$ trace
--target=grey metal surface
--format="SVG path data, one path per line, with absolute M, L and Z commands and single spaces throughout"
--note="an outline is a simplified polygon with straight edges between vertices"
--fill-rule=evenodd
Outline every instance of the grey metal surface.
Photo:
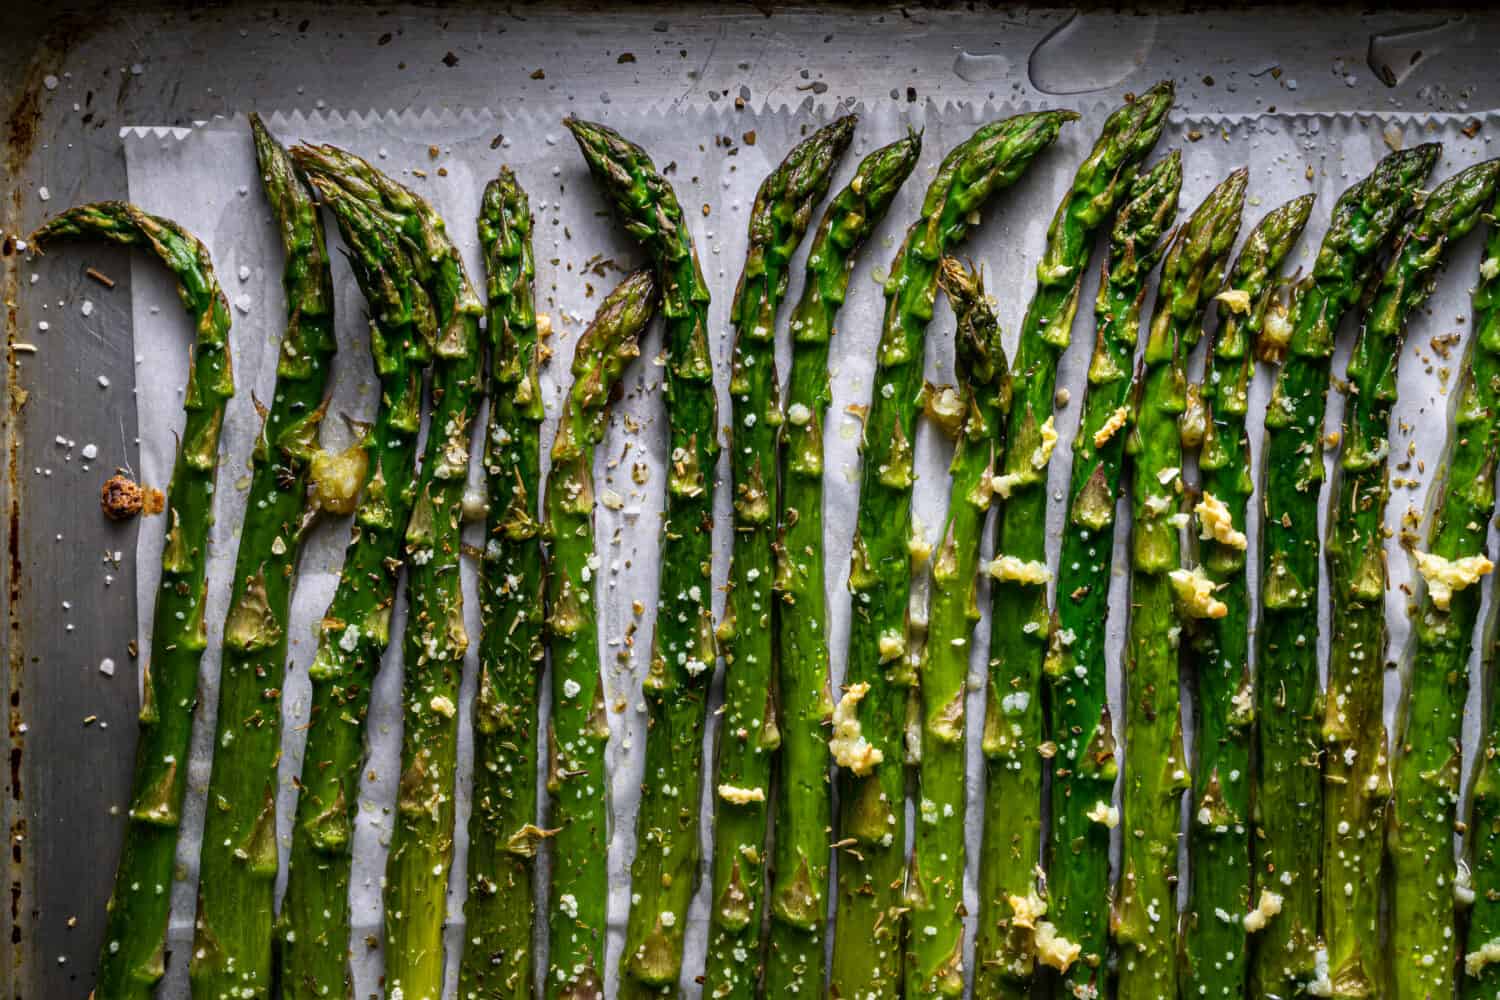
M 1500 78 L 1492 71 L 1500 14 L 1363 14 L 1323 8 L 1173 15 L 861 8 L 808 11 L 696 5 L 621 8 L 530 5 L 509 13 L 331 4 L 243 6 L 191 13 L 142 4 L 118 4 L 98 14 L 62 16 L 54 5 L 12 4 L 0 13 L 0 100 L 5 101 L 6 175 L 0 227 L 6 237 L 29 231 L 50 211 L 83 199 L 121 196 L 126 184 L 117 128 L 127 124 L 180 124 L 246 109 L 460 108 L 521 102 L 537 110 L 588 110 L 606 102 L 647 102 L 669 108 L 742 99 L 749 102 L 963 100 L 1063 102 L 1142 88 L 1164 75 L 1178 81 L 1181 107 L 1191 112 L 1475 111 L 1500 107 Z M 10 712 L 3 812 L 9 834 L 7 929 L 0 952 L 0 979 L 19 998 L 86 996 L 117 851 L 134 741 L 135 686 L 127 647 L 133 628 L 134 529 L 107 524 L 98 512 L 96 491 L 113 467 L 134 461 L 136 372 L 130 340 L 128 271 L 122 253 L 93 245 L 65 249 L 32 264 L 15 252 L 0 257 L 9 361 L 3 433 L 9 470 L 0 486 L 7 567 L 5 657 L 0 665 Z M 84 276 L 87 265 L 119 280 L 112 291 Z M 119 664 L 113 678 L 98 670 L 105 656 Z M 100 450 L 93 463 L 81 457 L 89 442 Z

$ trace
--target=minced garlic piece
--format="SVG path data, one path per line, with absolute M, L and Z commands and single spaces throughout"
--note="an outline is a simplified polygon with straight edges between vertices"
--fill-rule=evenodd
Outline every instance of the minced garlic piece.
M 456 713 L 456 708 L 452 700 L 445 696 L 439 695 L 434 697 L 429 701 L 429 706 L 432 711 L 447 718 L 453 718 Z
M 349 514 L 354 511 L 360 493 L 365 483 L 368 466 L 368 454 L 361 441 L 357 441 L 347 449 L 337 452 L 319 450 L 313 454 L 309 467 L 309 477 L 312 487 L 312 501 L 317 508 L 339 515 Z
M 945 385 L 932 388 L 926 403 L 927 414 L 948 434 L 957 434 L 961 428 L 966 411 L 965 401 L 956 388 L 950 385 Z
M 1487 942 L 1476 951 L 1469 952 L 1464 959 L 1466 973 L 1472 977 L 1477 977 L 1484 968 L 1490 965 L 1500 963 L 1500 937 Z
M 925 526 L 917 515 L 913 514 L 911 519 L 910 532 L 907 544 L 909 555 L 914 566 L 920 566 L 925 564 L 931 556 L 933 548 L 932 541 L 928 538 Z
M 740 805 L 765 802 L 765 793 L 761 787 L 745 788 L 727 784 L 720 784 L 717 790 L 720 798 L 733 804 Z
M 1098 800 L 1090 809 L 1086 815 L 1092 821 L 1103 824 L 1106 828 L 1113 829 L 1119 825 L 1119 810 L 1104 800 Z
M 1277 354 L 1289 344 L 1293 331 L 1293 327 L 1286 308 L 1280 301 L 1275 301 L 1267 311 L 1263 321 L 1260 339 L 1262 352 L 1269 350 Z
M 1271 919 L 1282 911 L 1283 896 L 1262 888 L 1257 907 L 1243 917 L 1243 925 L 1246 932 L 1252 934 L 1265 928 Z
M 1036 930 L 1039 920 L 1047 912 L 1047 902 L 1036 893 L 1035 889 L 1031 889 L 1026 896 L 1008 895 L 1008 902 L 1013 911 L 1011 926 Z
M 1250 298 L 1247 290 L 1239 289 L 1233 289 L 1224 291 L 1215 296 L 1215 300 L 1223 304 L 1232 312 L 1238 314 L 1248 313 L 1250 306 Z
M 994 493 L 1003 499 L 1009 498 L 1014 487 L 1020 483 L 1023 478 L 1018 474 L 1009 473 L 991 477 L 991 487 Z
M 1243 551 L 1247 549 L 1248 542 L 1246 534 L 1234 528 L 1231 513 L 1223 503 L 1211 493 L 1205 492 L 1200 502 L 1196 505 L 1195 510 L 1200 519 L 1201 527 L 1200 538 L 1215 540 L 1229 547 Z
M 883 753 L 864 738 L 857 714 L 857 704 L 868 694 L 870 687 L 868 683 L 861 682 L 848 687 L 834 708 L 832 720 L 833 734 L 828 744 L 836 765 L 847 768 L 858 776 L 866 776 L 883 761 Z
M 1043 921 L 1035 928 L 1034 940 L 1037 958 L 1042 964 L 1053 968 L 1060 972 L 1065 972 L 1078 958 L 1081 953 L 1081 945 L 1062 937 L 1051 922 Z
M 1448 560 L 1435 554 L 1413 551 L 1417 567 L 1427 584 L 1434 604 L 1441 610 L 1448 610 L 1453 593 L 1476 583 L 1493 570 L 1494 564 L 1483 554 L 1463 557 L 1456 560 Z
M 1001 555 L 994 559 L 989 566 L 989 573 L 994 579 L 1028 585 L 1044 586 L 1051 581 L 1051 574 L 1044 563 L 1039 561 L 1026 561 L 1010 555 Z
M 907 644 L 904 635 L 893 631 L 888 631 L 880 636 L 878 640 L 878 648 L 881 662 L 891 662 L 905 653 Z
M 1058 439 L 1058 435 L 1055 428 L 1055 416 L 1049 416 L 1040 429 L 1041 439 L 1039 446 L 1033 454 L 1031 461 L 1033 468 L 1041 469 L 1047 466 Z
M 1172 571 L 1169 575 L 1178 600 L 1187 614 L 1195 618 L 1222 618 L 1227 615 L 1228 607 L 1214 596 L 1215 585 L 1204 573 L 1201 566 L 1190 571 L 1182 569 Z
M 1124 427 L 1128 419 L 1128 411 L 1127 407 L 1122 406 L 1117 408 L 1105 423 L 1094 435 L 1093 442 L 1096 448 L 1103 447 L 1120 429 Z
M 1480 270 L 1482 277 L 1486 280 L 1492 280 L 1498 275 L 1500 275 L 1500 258 L 1489 257 L 1482 262 Z

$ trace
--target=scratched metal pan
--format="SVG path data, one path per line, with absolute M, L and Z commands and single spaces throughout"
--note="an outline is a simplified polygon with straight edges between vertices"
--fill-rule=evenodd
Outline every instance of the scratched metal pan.
M 97 490 L 114 466 L 134 461 L 136 426 L 129 390 L 137 377 L 130 338 L 128 265 L 119 252 L 92 246 L 85 262 L 118 282 L 110 289 L 87 277 L 78 252 L 24 264 L 12 241 L 61 205 L 127 193 L 118 127 L 131 124 L 187 125 L 217 114 L 257 109 L 478 107 L 516 101 L 590 108 L 602 100 L 699 105 L 748 94 L 752 100 L 795 105 L 810 94 L 828 102 L 973 101 L 1110 97 L 1169 76 L 1186 112 L 1339 111 L 1477 111 L 1500 107 L 1494 45 L 1500 12 L 1359 13 L 1330 6 L 1238 12 L 1118 13 L 924 6 L 797 9 L 787 6 L 530 4 L 510 15 L 454 5 L 440 9 L 349 4 L 227 4 L 193 12 L 145 3 L 95 3 L 69 14 L 65 4 L 12 0 L 0 8 L 0 108 L 4 111 L 0 265 L 9 356 L 3 429 L 7 471 L 0 485 L 7 584 L 0 592 L 6 619 L 0 674 L 7 698 L 9 752 L 0 807 L 10 841 L 0 980 L 15 998 L 83 998 L 89 992 L 121 830 L 111 806 L 126 796 L 135 735 L 132 672 L 134 530 L 100 517 Z M 88 298 L 95 305 L 89 320 L 65 339 L 42 333 L 39 324 Z M 106 658 L 121 666 L 113 679 L 98 669 Z

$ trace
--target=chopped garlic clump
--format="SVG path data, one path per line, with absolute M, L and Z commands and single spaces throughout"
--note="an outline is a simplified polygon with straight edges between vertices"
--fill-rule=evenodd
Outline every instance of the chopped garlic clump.
M 1247 549 L 1248 543 L 1247 536 L 1234 527 L 1231 514 L 1226 505 L 1211 493 L 1205 492 L 1200 502 L 1196 505 L 1195 510 L 1200 519 L 1201 529 L 1200 538 L 1215 540 L 1229 547 L 1243 551 Z
M 883 761 L 883 753 L 864 738 L 857 714 L 857 704 L 868 694 L 870 687 L 868 683 L 861 682 L 848 687 L 834 708 L 832 720 L 833 734 L 828 744 L 835 763 L 850 770 L 857 776 L 866 776 Z
M 878 647 L 881 662 L 891 662 L 904 654 L 907 647 L 904 635 L 894 631 L 889 631 L 879 636 Z
M 1427 584 L 1434 604 L 1441 610 L 1448 610 L 1453 593 L 1476 583 L 1493 570 L 1494 564 L 1483 554 L 1463 557 L 1456 560 L 1449 560 L 1434 554 L 1414 550 L 1417 567 Z
M 1090 809 L 1086 815 L 1089 819 L 1110 829 L 1117 827 L 1119 822 L 1119 810 L 1104 800 L 1098 800 Z
M 745 788 L 727 784 L 720 784 L 717 790 L 720 798 L 733 804 L 740 805 L 763 802 L 766 800 L 764 791 L 761 787 Z
M 1081 953 L 1081 945 L 1062 937 L 1051 922 L 1043 921 L 1036 928 L 1034 938 L 1037 957 L 1040 963 L 1065 973 Z
M 1472 977 L 1477 977 L 1484 968 L 1490 965 L 1500 963 L 1500 937 L 1487 942 L 1476 951 L 1469 952 L 1464 959 L 1466 973 Z
M 991 477 L 991 487 L 994 493 L 1003 499 L 1009 498 L 1014 487 L 1020 483 L 1022 478 L 1019 474 L 1009 473 Z
M 1188 615 L 1195 618 L 1224 618 L 1228 611 L 1227 605 L 1214 596 L 1215 586 L 1199 566 L 1190 571 L 1182 569 L 1172 571 L 1169 575 L 1179 602 Z
M 1293 327 L 1285 307 L 1280 301 L 1275 301 L 1267 311 L 1263 321 L 1260 339 L 1263 350 L 1268 350 L 1277 354 L 1288 345 L 1293 333 Z
M 1026 585 L 1044 586 L 1051 581 L 1051 574 L 1044 563 L 1039 561 L 1026 561 L 1010 555 L 1000 555 L 992 561 L 989 568 L 990 575 L 997 580 L 1020 583 Z
M 933 548 L 932 542 L 927 535 L 926 527 L 917 515 L 913 514 L 911 520 L 910 531 L 907 544 L 909 554 L 914 566 L 920 566 L 926 563 L 931 556 Z
M 1105 423 L 1094 435 L 1093 442 L 1096 448 L 1103 447 L 1120 429 L 1124 427 L 1128 419 L 1128 409 L 1123 406 L 1117 408 Z
M 1243 925 L 1246 932 L 1252 934 L 1265 928 L 1271 919 L 1282 911 L 1283 896 L 1263 889 L 1256 908 L 1247 914 L 1243 919 Z
M 368 471 L 368 454 L 361 441 L 357 441 L 341 452 L 317 451 L 313 454 L 309 467 L 313 504 L 320 509 L 339 515 L 349 514 L 354 511 Z
M 1215 296 L 1215 300 L 1223 304 L 1232 312 L 1238 314 L 1248 313 L 1250 306 L 1250 298 L 1247 290 L 1239 289 L 1233 289 L 1224 291 Z
M 1055 428 L 1055 416 L 1050 416 L 1040 428 L 1041 440 L 1031 459 L 1033 468 L 1041 469 L 1047 466 L 1058 439 L 1058 435 Z
M 1026 896 L 1008 895 L 1008 902 L 1012 909 L 1011 926 L 1036 930 L 1038 923 L 1047 910 L 1047 904 L 1033 887 Z

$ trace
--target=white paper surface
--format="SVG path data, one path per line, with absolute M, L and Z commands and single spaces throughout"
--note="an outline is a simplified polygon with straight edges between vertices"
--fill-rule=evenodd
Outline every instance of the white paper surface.
M 760 179 L 802 135 L 838 109 L 648 111 L 610 105 L 540 113 L 276 114 L 267 123 L 282 142 L 332 142 L 358 153 L 435 203 L 480 289 L 484 285 L 474 221 L 483 184 L 508 163 L 530 193 L 536 221 L 537 309 L 552 316 L 554 357 L 541 376 L 549 417 L 557 415 L 577 335 L 619 273 L 602 278 L 583 269 L 596 256 L 631 266 L 645 261 L 607 211 L 560 119 L 567 110 L 608 122 L 645 146 L 673 182 L 695 235 L 713 298 L 710 327 L 723 425 L 728 423 L 729 304 L 743 259 L 748 210 Z M 131 200 L 179 222 L 207 243 L 233 310 L 232 352 L 239 389 L 225 419 L 209 578 L 209 651 L 202 670 L 206 706 L 214 705 L 217 652 L 256 422 L 250 395 L 269 398 L 284 314 L 279 251 L 243 118 L 182 130 L 128 129 L 124 136 Z M 644 641 L 627 667 L 616 660 L 636 600 L 654 607 L 666 437 L 660 391 L 660 331 L 653 328 L 598 453 L 596 480 L 626 498 L 623 511 L 597 510 L 603 670 L 626 711 L 612 714 L 608 759 L 613 800 L 608 980 L 614 984 L 623 935 L 646 724 L 640 693 Z M 1268 115 L 1234 120 L 1174 120 L 1157 151 L 1181 148 L 1184 158 L 1183 218 L 1228 171 L 1248 161 L 1252 170 L 1243 236 L 1266 211 L 1307 190 L 1318 194 L 1309 228 L 1286 268 L 1309 268 L 1336 197 L 1388 151 L 1388 141 L 1447 143 L 1436 180 L 1487 156 L 1486 131 L 1467 139 L 1454 119 Z M 981 122 L 1025 108 L 886 106 L 865 114 L 834 185 L 846 183 L 859 157 L 914 127 L 925 129 L 922 161 L 859 259 L 832 351 L 833 401 L 826 428 L 825 556 L 829 570 L 831 659 L 836 682 L 843 674 L 848 627 L 847 562 L 858 499 L 858 423 L 846 407 L 867 403 L 882 309 L 880 282 L 940 158 Z M 1041 157 L 1020 184 L 994 199 L 963 251 L 984 267 L 1012 352 L 1052 212 L 1096 134 L 1108 107 L 1093 106 Z M 1394 491 L 1387 521 L 1394 531 L 1408 506 L 1422 509 L 1447 432 L 1442 366 L 1456 387 L 1461 347 L 1447 363 L 1435 358 L 1428 341 L 1450 331 L 1468 335 L 1468 293 L 1475 281 L 1480 237 L 1458 244 L 1434 298 L 1410 323 L 1392 452 L 1403 458 L 1409 441 L 1427 462 L 1419 487 Z M 132 266 L 142 480 L 163 487 L 169 473 L 186 373 L 186 323 L 161 267 L 137 255 Z M 380 929 L 380 880 L 399 753 L 400 641 L 393 641 L 374 690 L 368 732 L 370 752 L 355 844 L 354 933 L 359 995 L 376 994 L 380 960 L 362 942 Z M 291 625 L 279 826 L 284 859 L 296 800 L 290 780 L 300 766 L 315 625 L 332 593 L 347 536 L 347 521 L 321 525 L 304 548 Z M 375 403 L 362 300 L 341 256 L 335 253 L 340 353 L 334 367 L 332 412 L 368 419 Z M 1096 254 L 1058 382 L 1072 397 L 1057 419 L 1062 439 L 1051 468 L 1047 550 L 1054 562 L 1093 326 Z M 213 712 L 205 708 L 197 722 L 180 861 L 186 876 L 174 892 L 172 996 L 183 995 Z M 461 942 L 473 663 L 466 671 L 460 733 L 458 845 L 449 895 L 450 995 Z M 946 508 L 948 445 L 925 423 L 918 435 L 915 513 L 935 536 Z M 163 523 L 157 517 L 144 522 L 136 554 L 141 650 L 146 658 Z M 983 771 L 978 747 L 988 615 L 973 646 L 968 815 L 979 817 Z M 1409 562 L 1391 541 L 1391 657 L 1405 649 Z M 1110 689 L 1117 727 L 1123 727 L 1119 662 L 1125 582 L 1118 557 L 1111 597 Z M 706 933 L 707 892 L 699 891 L 690 914 L 683 993 L 695 998 Z M 951 381 L 952 319 L 941 305 L 928 335 L 927 377 Z M 728 492 L 721 467 L 714 569 L 715 609 L 720 611 L 730 540 Z M 1252 440 L 1258 455 L 1269 374 L 1262 369 L 1251 392 Z M 478 633 L 473 564 L 465 566 L 466 611 L 471 637 Z M 974 914 L 977 828 L 971 821 L 968 899 Z M 344 443 L 342 421 L 328 420 L 324 444 Z M 1387 674 L 1387 715 L 1393 714 L 1398 686 L 1396 672 Z M 1347 324 L 1334 367 L 1341 374 L 1353 331 Z M 790 347 L 783 327 L 777 346 L 783 378 Z M 636 461 L 652 470 L 644 487 L 629 477 Z M 800 294 L 802 255 L 798 255 L 788 301 Z M 1330 399 L 1330 429 L 1342 406 L 1337 393 Z M 641 423 L 638 434 L 626 431 L 626 413 Z M 731 156 L 713 137 L 730 137 Z M 399 636 L 404 593 L 392 633 Z

